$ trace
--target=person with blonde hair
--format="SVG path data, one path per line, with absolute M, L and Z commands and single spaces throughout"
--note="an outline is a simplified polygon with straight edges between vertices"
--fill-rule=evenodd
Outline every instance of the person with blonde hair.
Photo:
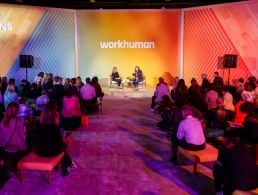
M 110 76 L 111 76 L 111 80 L 117 82 L 118 86 L 119 88 L 122 82 L 122 79 L 119 74 L 117 68 L 118 67 L 113 67 L 112 72 Z

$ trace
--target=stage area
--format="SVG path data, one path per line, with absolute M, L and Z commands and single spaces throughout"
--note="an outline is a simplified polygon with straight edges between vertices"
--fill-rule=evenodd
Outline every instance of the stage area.
M 207 165 L 202 164 L 199 169 L 200 173 L 196 175 L 192 175 L 192 167 L 188 168 L 190 164 L 186 161 L 180 166 L 174 165 L 169 162 L 171 152 L 170 145 L 170 133 L 157 129 L 156 124 L 160 117 L 156 114 L 150 111 L 150 99 L 147 95 L 152 95 L 150 91 L 143 92 L 139 91 L 138 93 L 146 95 L 146 97 L 134 97 L 137 92 L 118 91 L 118 89 L 105 89 L 106 95 L 103 100 L 103 114 L 89 116 L 89 125 L 81 127 L 67 140 L 68 146 L 68 150 L 73 159 L 75 166 L 70 174 L 66 177 L 62 177 L 58 170 L 54 170 L 52 176 L 52 183 L 48 184 L 38 172 L 32 171 L 26 171 L 23 183 L 20 182 L 14 174 L 0 192 L 2 195 L 17 194 L 35 194 L 39 195 L 60 194 L 75 195 L 79 194 L 84 195 L 157 195 L 211 194 L 215 194 L 212 181 L 211 170 Z

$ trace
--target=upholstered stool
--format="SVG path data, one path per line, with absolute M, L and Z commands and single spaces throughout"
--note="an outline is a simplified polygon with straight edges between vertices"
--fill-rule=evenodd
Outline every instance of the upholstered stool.
M 33 151 L 32 151 L 19 161 L 17 165 L 17 169 L 20 170 L 20 179 L 22 183 L 24 176 L 24 170 L 33 170 L 40 171 L 41 175 L 44 176 L 42 173 L 42 171 L 47 171 L 48 173 L 48 182 L 51 183 L 51 175 L 52 171 L 60 162 L 64 155 L 64 152 L 56 156 L 52 157 L 43 157 L 39 156 Z
M 218 154 L 218 150 L 212 146 L 206 143 L 206 148 L 203 150 L 197 151 L 193 151 L 187 150 L 179 146 L 178 148 L 178 152 L 184 156 L 188 159 L 193 162 L 193 173 L 196 174 L 197 172 L 197 164 L 201 162 L 203 162 L 216 161 L 217 159 Z

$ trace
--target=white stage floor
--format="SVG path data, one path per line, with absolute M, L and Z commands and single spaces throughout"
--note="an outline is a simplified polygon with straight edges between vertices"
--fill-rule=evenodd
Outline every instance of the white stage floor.
M 153 87 L 141 88 L 137 89 L 139 90 L 134 90 L 133 88 L 129 88 L 126 87 L 122 88 L 103 88 L 105 95 L 110 96 L 122 97 L 139 98 L 144 98 L 148 97 L 149 98 L 153 96 L 155 90 Z

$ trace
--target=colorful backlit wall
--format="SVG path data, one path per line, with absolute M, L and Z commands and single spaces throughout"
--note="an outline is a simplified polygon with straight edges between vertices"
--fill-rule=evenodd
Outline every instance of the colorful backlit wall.
M 17 81 L 25 77 L 25 69 L 19 67 L 19 54 L 26 54 L 33 55 L 35 60 L 35 66 L 28 70 L 28 79 L 32 82 L 35 75 L 40 71 L 49 72 L 65 77 L 73 77 L 80 74 L 84 80 L 86 76 L 97 76 L 102 80 L 109 78 L 113 65 L 117 67 L 123 79 L 131 75 L 136 65 L 140 66 L 147 79 L 147 84 L 154 85 L 157 81 L 157 77 L 167 74 L 174 76 L 179 75 L 181 67 L 183 77 L 188 85 L 192 77 L 200 79 L 200 75 L 205 72 L 211 80 L 214 71 L 219 71 L 226 81 L 228 77 L 228 70 L 222 68 L 220 59 L 225 54 L 238 54 L 238 60 L 237 69 L 231 69 L 230 79 L 240 77 L 246 78 L 252 74 L 258 76 L 257 56 L 258 34 L 257 36 L 258 4 L 257 0 L 248 2 L 220 5 L 207 7 L 186 9 L 182 10 L 184 15 L 184 22 L 179 16 L 180 10 L 109 10 L 81 11 L 19 6 L 0 4 L 0 76 L 16 77 Z M 183 34 L 179 35 L 179 24 L 183 24 Z M 179 41 L 180 35 L 183 39 L 181 51 Z M 180 51 L 183 58 L 182 64 L 179 64 Z
M 112 67 L 116 66 L 118 69 L 120 74 L 124 79 L 132 74 L 136 65 L 140 67 L 143 71 L 149 84 L 154 84 L 157 82 L 157 78 L 167 72 L 171 73 L 173 75 L 177 75 L 177 68 L 178 54 L 177 50 L 178 46 L 178 32 L 179 18 L 178 11 L 171 11 L 162 10 L 158 11 L 104 11 L 80 12 L 80 53 L 81 74 L 92 76 L 97 75 L 101 78 L 107 78 L 111 73 Z

